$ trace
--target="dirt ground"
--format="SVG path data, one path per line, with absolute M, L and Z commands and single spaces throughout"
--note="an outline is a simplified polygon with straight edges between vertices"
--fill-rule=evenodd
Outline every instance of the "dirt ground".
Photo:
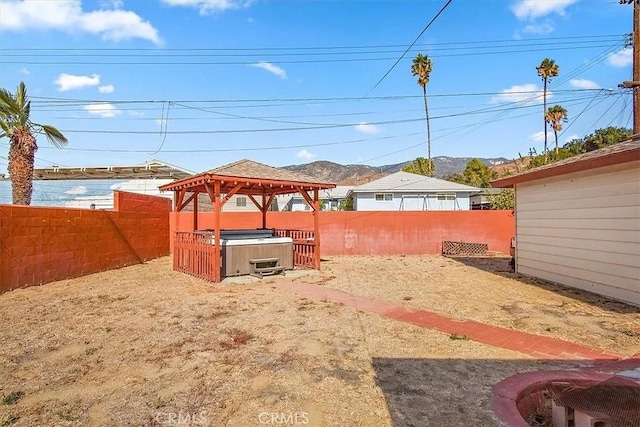
M 444 257 L 412 256 L 393 256 L 389 257 L 337 257 L 329 259 L 324 263 L 322 273 L 328 286 L 361 296 L 395 302 L 411 309 L 428 310 L 456 318 L 473 320 L 508 328 L 561 339 L 627 356 L 640 353 L 640 309 L 593 294 L 552 284 L 544 281 L 526 278 L 513 272 L 509 265 L 509 258 L 497 257 L 456 259 Z
M 499 425 L 490 408 L 491 387 L 502 379 L 519 372 L 566 367 L 558 363 L 540 362 L 520 354 L 470 341 L 453 340 L 447 335 L 372 315 L 337 304 L 303 298 L 272 286 L 277 281 L 290 280 L 320 283 L 359 294 L 400 302 L 409 306 L 526 330 L 537 327 L 526 319 L 541 318 L 558 328 L 548 333 L 583 343 L 601 342 L 620 352 L 640 348 L 640 340 L 623 332 L 637 324 L 640 315 L 621 304 L 589 302 L 586 297 L 563 293 L 545 286 L 524 284 L 504 273 L 497 275 L 441 257 L 339 257 L 325 261 L 324 270 L 301 277 L 258 279 L 242 284 L 213 285 L 173 271 L 168 257 L 140 265 L 41 286 L 0 294 L 0 426 L 169 426 L 180 425 L 229 426 L 301 425 L 314 426 L 388 426 Z M 587 315 L 597 316 L 593 326 L 587 325 Z M 584 326 L 573 318 L 585 317 Z

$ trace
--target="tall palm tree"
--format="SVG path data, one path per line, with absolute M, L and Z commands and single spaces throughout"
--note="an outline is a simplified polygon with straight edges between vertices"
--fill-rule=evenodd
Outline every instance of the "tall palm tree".
M 59 148 L 67 144 L 67 139 L 59 130 L 52 126 L 38 124 L 31 121 L 30 116 L 30 103 L 28 99 L 24 82 L 20 82 L 14 95 L 5 89 L 0 89 L 0 138 L 8 137 L 10 142 L 8 161 L 8 166 L 12 187 L 12 196 L 13 204 L 20 205 L 31 205 L 32 185 L 35 154 L 37 147 L 35 134 L 44 134 L 50 143 Z
M 544 83 L 543 94 L 543 101 L 544 135 L 544 155 L 546 160 L 548 153 L 547 122 L 546 118 L 547 106 L 547 86 L 550 79 L 559 75 L 559 66 L 554 63 L 556 61 L 546 58 L 542 61 L 540 66 L 536 68 L 538 74 L 542 79 Z
M 425 109 L 427 137 L 428 159 L 429 176 L 433 176 L 433 170 L 431 156 L 431 145 L 430 124 L 427 99 L 426 89 L 432 69 L 432 62 L 426 55 L 418 54 L 413 61 L 411 69 L 412 75 L 418 77 L 417 84 L 423 88 L 423 96 Z
M 568 120 L 568 113 L 566 109 L 559 105 L 555 105 L 547 110 L 545 120 L 550 124 L 554 131 L 555 139 L 555 154 L 558 155 L 558 132 L 562 130 L 562 123 L 566 123 Z

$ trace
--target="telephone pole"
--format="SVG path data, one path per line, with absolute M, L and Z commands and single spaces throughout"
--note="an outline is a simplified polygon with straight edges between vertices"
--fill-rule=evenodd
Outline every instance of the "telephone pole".
M 632 37 L 633 53 L 633 81 L 626 81 L 619 85 L 618 87 L 632 89 L 633 91 L 633 114 L 634 118 L 633 123 L 633 131 L 634 135 L 640 134 L 640 28 L 640 0 L 620 0 L 620 4 L 634 4 L 633 19 L 633 33 Z

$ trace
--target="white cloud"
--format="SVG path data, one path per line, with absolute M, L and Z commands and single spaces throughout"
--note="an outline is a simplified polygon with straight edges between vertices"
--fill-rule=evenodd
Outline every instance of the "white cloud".
M 120 9 L 122 8 L 124 4 L 124 0 L 100 0 L 99 3 L 100 7 L 104 9 Z
M 250 66 L 263 69 L 283 79 L 287 79 L 288 77 L 285 70 L 278 66 L 268 62 L 262 61 L 254 64 L 250 64 Z
M 516 17 L 521 20 L 530 20 L 549 15 L 554 13 L 564 17 L 567 8 L 579 0 L 518 0 L 511 8 Z
M 155 123 L 163 129 L 166 128 L 168 122 L 167 119 L 157 119 L 156 118 Z
M 633 62 L 632 53 L 632 49 L 625 49 L 618 52 L 609 55 L 607 59 L 608 64 L 614 67 L 618 67 L 620 68 L 624 67 L 631 66 Z
M 524 84 L 522 85 L 514 85 L 509 88 L 502 90 L 500 94 L 491 98 L 491 103 L 513 103 L 534 104 L 543 100 L 543 91 L 535 84 Z M 548 89 L 547 94 L 547 99 L 551 98 L 553 94 Z
M 110 103 L 95 103 L 93 104 L 85 105 L 83 108 L 87 113 L 98 116 L 104 118 L 111 118 L 115 117 L 121 113 L 121 111 L 117 109 L 117 107 Z
M 380 128 L 376 125 L 365 122 L 360 122 L 359 124 L 355 125 L 355 127 L 356 131 L 367 134 L 375 134 L 380 132 Z
M 156 29 L 149 22 L 144 20 L 134 12 L 117 9 L 104 9 L 87 12 L 83 10 L 81 0 L 57 0 L 53 1 L 33 0 L 2 0 L 0 4 L 0 31 L 56 30 L 71 33 L 82 32 L 101 36 L 105 40 L 118 41 L 137 38 L 148 40 L 161 45 L 161 40 Z
M 569 83 L 572 87 L 580 89 L 598 89 L 601 87 L 596 82 L 586 79 L 571 79 Z
M 533 134 L 529 135 L 529 139 L 535 142 L 540 142 L 544 141 L 544 131 L 540 131 Z
M 565 139 L 565 143 L 567 143 L 574 140 L 580 139 L 580 136 L 576 134 L 572 134 Z
M 21 74 L 25 75 L 29 75 L 30 73 L 30 71 L 26 68 L 22 67 L 24 68 L 22 68 L 17 71 Z
M 304 149 L 302 150 L 300 150 L 296 155 L 296 157 L 306 160 L 310 160 L 316 157 L 317 157 L 317 155 L 308 151 L 309 150 Z
M 555 28 L 551 20 L 541 24 L 530 24 L 525 26 L 522 30 L 523 33 L 543 35 L 549 34 L 553 32 Z
M 105 94 L 112 93 L 116 90 L 115 89 L 113 85 L 105 85 L 103 86 L 99 86 L 98 89 L 99 92 Z
M 75 186 L 77 187 L 72 187 L 72 188 L 64 192 L 64 194 L 73 195 L 79 195 L 86 194 L 88 190 L 87 191 L 87 187 L 83 186 Z
M 52 82 L 58 86 L 57 90 L 62 92 L 67 91 L 89 87 L 96 86 L 100 84 L 100 76 L 97 74 L 93 74 L 89 76 L 74 75 L 63 73 L 58 76 L 58 78 Z
M 179 6 L 197 8 L 201 15 L 205 15 L 229 10 L 245 8 L 252 4 L 255 0 L 162 0 L 162 2 L 170 6 Z
M 129 115 L 133 117 L 144 117 L 145 115 L 145 113 L 141 111 L 132 110 L 128 110 L 127 113 Z

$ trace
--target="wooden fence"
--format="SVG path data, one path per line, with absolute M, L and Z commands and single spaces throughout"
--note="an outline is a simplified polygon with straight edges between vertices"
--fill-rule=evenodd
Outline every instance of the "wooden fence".
M 302 230 L 274 229 L 275 236 L 280 237 L 289 237 L 293 239 L 294 265 L 295 267 L 306 268 L 313 268 L 314 264 L 315 246 L 316 248 L 314 231 Z
M 214 232 L 176 232 L 174 238 L 173 269 L 190 275 L 210 281 L 215 281 L 214 257 L 215 257 Z

